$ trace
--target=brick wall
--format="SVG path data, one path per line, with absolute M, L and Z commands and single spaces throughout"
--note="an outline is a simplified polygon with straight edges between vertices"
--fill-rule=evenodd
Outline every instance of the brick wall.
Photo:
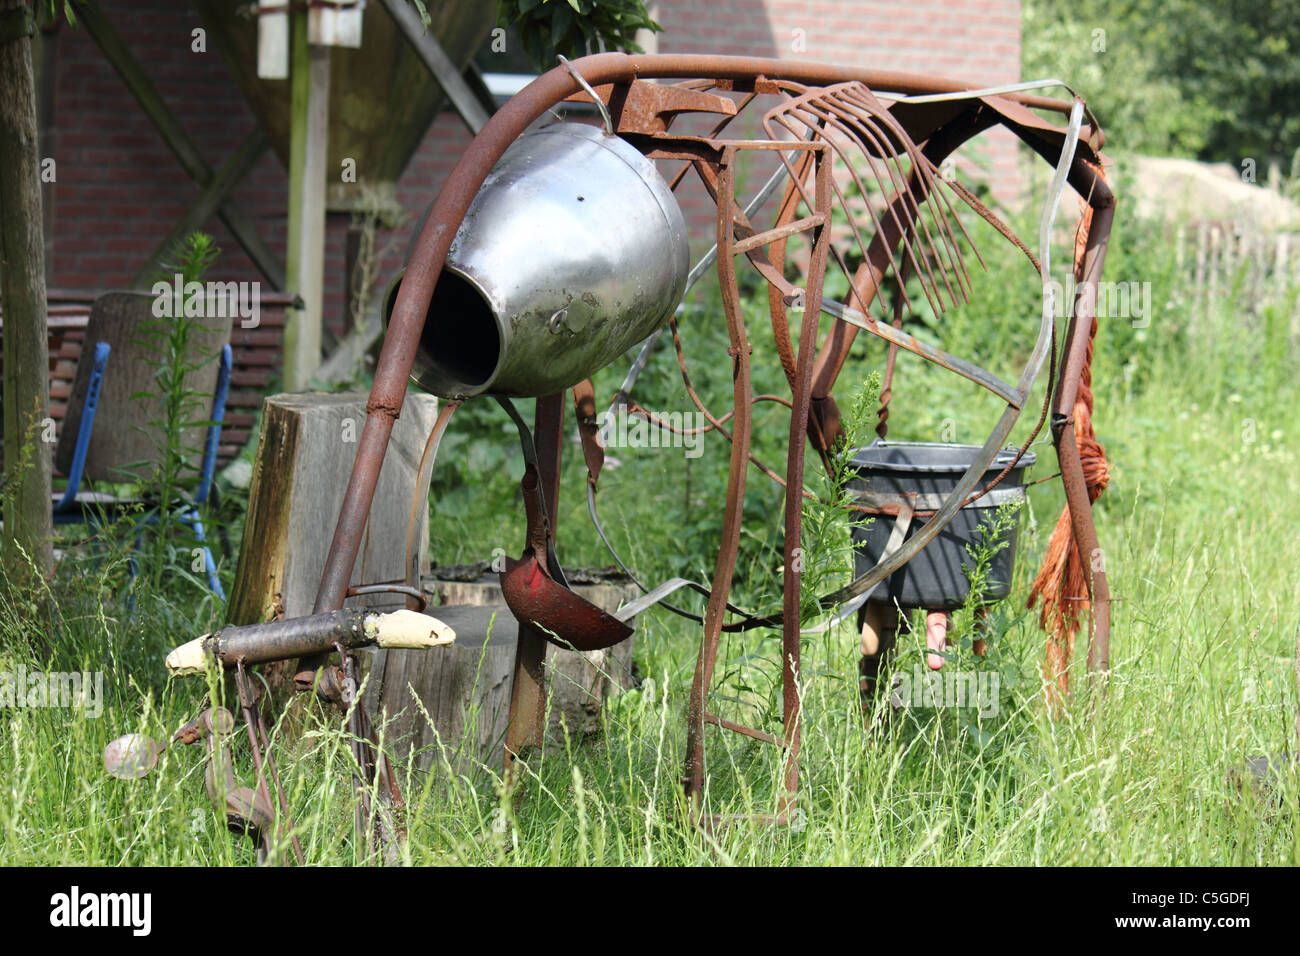
M 124 288 L 157 244 L 200 193 L 86 31 L 63 24 L 57 38 L 54 126 L 46 152 L 56 160 L 56 181 L 45 185 L 45 201 L 53 204 L 54 241 L 49 285 L 62 289 Z M 210 166 L 217 170 L 253 128 L 255 119 L 217 51 L 191 52 L 191 30 L 200 25 L 198 16 L 186 6 L 165 0 L 135 0 L 107 7 L 104 12 Z M 454 113 L 443 113 L 428 132 L 398 186 L 398 199 L 416 220 L 471 138 Z M 231 193 L 282 263 L 286 252 L 288 175 L 270 149 Z M 339 213 L 328 217 L 325 281 L 325 318 L 334 331 L 342 330 L 345 305 L 343 264 L 350 216 Z M 259 273 L 217 215 L 202 227 L 213 235 L 223 252 L 210 277 L 214 279 L 247 279 Z M 390 256 L 381 284 L 403 258 L 407 236 L 392 237 L 400 252 Z
M 657 19 L 665 31 L 658 36 L 659 52 L 771 56 L 862 67 L 934 74 L 987 86 L 1020 80 L 1020 0 L 708 0 L 657 0 Z M 997 200 L 1008 203 L 1017 197 L 1016 145 L 1013 135 L 997 129 L 977 140 L 981 160 L 958 163 L 960 174 L 986 176 Z M 681 196 L 693 223 L 712 216 L 713 206 L 700 188 L 691 186 Z M 979 25 L 962 24 L 978 16 Z
M 56 159 L 57 181 L 46 185 L 46 200 L 54 204 L 51 285 L 59 289 L 124 287 L 157 242 L 200 194 L 84 29 L 62 26 L 58 35 L 54 130 L 46 151 Z M 658 39 L 660 52 L 703 52 L 790 57 L 879 68 L 935 72 L 984 84 L 1017 80 L 1019 59 L 1019 0 L 880 0 L 658 0 L 658 18 L 666 30 Z M 202 53 L 191 52 L 191 30 L 199 25 L 197 14 L 174 0 L 134 0 L 105 6 L 106 13 L 212 168 L 218 168 L 253 127 L 254 119 L 215 48 Z M 404 254 L 411 229 L 470 138 L 454 114 L 445 112 L 431 127 L 398 185 L 398 198 L 413 220 L 394 237 L 398 249 L 385 266 L 394 267 Z M 285 253 L 287 176 L 278 159 L 269 151 L 233 193 L 278 257 Z M 343 268 L 348 216 L 336 213 L 329 220 L 324 314 L 331 327 L 341 328 L 344 308 Z M 216 216 L 206 225 L 224 251 L 212 278 L 249 279 L 257 271 Z M 995 195 L 1005 200 L 1015 196 L 1015 150 L 1009 137 L 992 139 L 989 159 Z M 707 199 L 688 190 L 683 198 L 696 222 Z M 962 26 L 961 19 L 977 16 L 981 24 Z

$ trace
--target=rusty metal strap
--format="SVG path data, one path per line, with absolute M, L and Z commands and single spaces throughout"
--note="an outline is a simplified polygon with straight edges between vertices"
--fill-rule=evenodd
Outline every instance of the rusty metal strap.
M 858 310 L 828 299 L 821 304 L 821 311 L 857 328 L 870 332 L 901 348 L 910 351 L 963 377 L 987 389 L 1011 406 L 1018 409 L 1022 407 L 1025 397 L 1021 391 L 987 370 L 950 354 L 892 326 L 881 324 L 872 317 Z
M 873 491 L 861 491 L 855 497 L 861 506 L 860 510 L 870 513 L 896 514 L 905 506 L 916 513 L 939 511 L 947 497 L 947 493 L 909 493 L 891 494 Z M 1023 501 L 1025 497 L 1023 487 L 999 487 L 985 493 L 975 500 L 964 505 L 965 508 L 991 508 Z
M 531 430 L 509 397 L 498 395 L 494 397 L 498 403 L 507 413 L 515 425 L 519 436 L 522 455 L 526 464 L 536 471 L 540 470 L 538 457 Z M 545 547 L 547 560 L 549 565 L 547 569 L 551 577 L 567 589 L 569 585 L 565 576 L 555 548 L 554 536 L 548 533 L 545 537 Z M 548 523 L 552 521 L 546 511 L 546 503 L 543 495 L 538 495 L 537 500 L 543 522 Z
M 590 378 L 573 386 L 572 391 L 575 411 L 584 458 L 587 468 L 589 484 L 595 486 L 603 467 L 605 455 L 600 436 L 600 427 L 596 418 L 594 386 Z

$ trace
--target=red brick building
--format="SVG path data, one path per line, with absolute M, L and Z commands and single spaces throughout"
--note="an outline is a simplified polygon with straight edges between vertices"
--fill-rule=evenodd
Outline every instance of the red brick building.
M 101 289 L 126 286 L 162 237 L 194 201 L 199 192 L 86 31 L 62 25 L 45 47 L 54 53 L 52 77 L 44 84 L 42 109 L 49 129 L 44 151 L 55 160 L 55 181 L 46 184 L 50 285 L 57 289 Z M 987 85 L 1019 79 L 1020 0 L 658 0 L 656 14 L 665 31 L 657 39 L 659 52 L 701 52 L 789 57 L 875 68 L 930 72 Z M 255 125 L 254 116 L 213 44 L 204 52 L 193 52 L 190 32 L 201 24 L 195 11 L 173 0 L 131 0 L 105 5 L 103 10 L 207 161 L 217 169 Z M 398 201 L 416 219 L 470 138 L 457 116 L 448 110 L 430 128 L 398 184 Z M 280 161 L 268 151 L 232 193 L 276 255 L 284 258 L 288 177 Z M 344 323 L 344 261 L 349 215 L 330 216 L 326 261 L 325 322 L 336 329 Z M 255 278 L 257 270 L 216 216 L 204 225 L 224 251 L 212 279 Z M 1015 150 L 1010 138 L 994 141 L 989 160 L 995 195 L 1014 196 Z

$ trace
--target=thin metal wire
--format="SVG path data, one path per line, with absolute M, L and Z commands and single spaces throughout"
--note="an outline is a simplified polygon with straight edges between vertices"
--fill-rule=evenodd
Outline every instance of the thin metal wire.
M 558 55 L 558 60 L 593 100 L 603 119 L 607 135 L 615 135 L 610 114 L 605 104 L 592 87 L 574 67 L 568 59 L 562 55 Z

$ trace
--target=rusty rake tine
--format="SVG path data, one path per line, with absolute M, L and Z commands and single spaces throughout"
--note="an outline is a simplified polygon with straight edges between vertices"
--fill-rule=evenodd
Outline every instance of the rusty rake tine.
M 872 166 L 873 174 L 881 188 L 882 195 L 888 194 L 875 166 L 865 140 L 854 132 L 853 126 L 872 140 L 889 174 L 890 182 L 895 195 L 905 188 L 905 179 L 893 148 L 867 124 L 875 121 L 869 117 L 865 119 L 848 110 L 832 95 L 825 99 L 817 101 L 819 106 L 835 118 L 834 125 L 859 147 L 864 156 Z M 906 230 L 895 214 L 895 220 L 901 231 Z M 889 163 L 890 157 L 895 159 L 894 166 Z
M 920 277 L 926 273 L 922 266 L 928 269 L 928 260 L 920 261 L 909 237 L 914 234 L 911 210 L 906 207 L 910 221 L 906 224 L 899 218 L 899 203 L 891 200 L 887 205 L 887 211 L 892 218 L 900 233 L 900 240 L 903 246 L 903 261 L 910 257 Z M 843 117 L 826 106 L 823 100 L 813 100 L 827 111 L 828 116 L 821 117 L 843 133 L 851 142 L 855 144 L 867 159 L 872 169 L 872 174 L 883 195 L 888 195 L 889 191 L 874 164 L 864 141 L 845 125 L 844 120 L 852 117 Z M 828 140 L 831 146 L 843 160 L 859 189 L 866 198 L 867 192 L 864 183 L 855 166 L 833 140 Z M 888 161 L 889 152 L 883 143 L 875 141 L 882 154 L 882 160 L 890 174 L 891 183 L 896 197 L 904 188 L 901 182 L 896 182 L 893 174 L 893 170 Z M 882 233 L 884 226 L 868 200 L 865 205 L 877 234 Z M 885 250 L 889 257 L 889 266 L 897 278 L 899 271 L 899 262 L 895 259 L 892 246 L 884 245 Z M 932 307 L 941 312 L 941 297 L 938 304 L 922 278 L 921 285 Z M 847 203 L 838 185 L 834 185 L 834 189 L 843 211 L 852 220 Z M 870 259 L 866 250 L 862 245 L 861 236 L 858 232 L 857 239 L 865 261 Z M 804 104 L 803 108 L 815 116 L 819 115 L 812 105 Z M 904 289 L 903 295 L 909 309 L 913 308 Z M 837 252 L 837 261 L 842 261 Z M 932 283 L 938 288 L 931 275 Z M 926 250 L 922 247 L 923 255 Z
M 987 270 L 987 265 L 973 236 L 969 233 L 943 188 L 945 185 L 959 198 L 963 196 L 954 185 L 941 177 L 933 177 L 933 164 L 925 159 L 931 174 L 930 181 L 936 184 L 933 193 L 945 205 L 970 250 L 973 252 L 981 268 Z M 961 247 L 954 234 L 953 241 L 957 256 L 959 273 L 965 280 L 965 295 L 968 300 L 973 287 L 968 267 L 961 252 Z
M 877 148 L 888 173 L 895 196 L 905 188 L 900 166 L 897 177 L 889 161 L 894 151 L 852 114 L 845 114 L 834 100 L 818 98 L 803 106 L 814 115 L 821 115 L 815 107 L 819 107 L 828 115 L 823 118 L 844 134 L 859 150 L 867 160 L 872 169 L 872 174 L 883 195 L 888 195 L 890 191 L 882 180 L 864 140 L 847 123 L 862 129 L 863 134 L 870 137 Z M 906 244 L 908 235 L 912 232 L 913 224 L 909 221 L 906 225 L 901 221 L 895 204 L 890 202 L 888 209 Z M 849 160 L 847 156 L 832 143 L 832 146 L 843 159 L 859 188 L 866 196 L 866 191 L 856 168 Z M 882 226 L 868 202 L 867 207 L 872 213 L 873 222 L 878 232 Z M 891 267 L 897 272 L 898 268 L 891 257 Z M 914 256 L 909 244 L 908 252 Z
M 907 238 L 911 231 L 909 226 L 905 226 L 898 216 L 897 204 L 890 202 L 887 208 L 900 232 L 900 238 L 904 248 L 902 260 L 905 264 L 907 257 L 916 260 L 916 254 Z M 853 227 L 857 243 L 865 261 L 869 262 L 870 258 L 847 202 L 838 184 L 832 183 L 833 189 L 843 211 Z M 836 143 L 828 139 L 827 141 L 843 161 L 854 181 L 865 198 L 868 192 L 860 175 L 846 154 Z M 869 200 L 864 204 L 877 236 L 882 234 L 884 226 Z M 900 267 L 899 262 L 895 257 L 892 245 L 882 242 L 882 246 L 889 258 L 889 266 L 886 272 L 892 271 L 897 275 Z M 860 147 L 865 146 L 851 131 L 832 118 L 828 120 L 834 128 L 838 129 Z M 848 272 L 841 253 L 833 248 L 833 255 L 842 270 Z M 886 190 L 873 166 L 873 175 L 883 194 Z M 931 304 L 936 305 L 923 281 L 922 288 Z M 858 298 L 866 314 L 869 308 L 859 294 Z M 904 290 L 902 294 L 910 311 L 912 305 Z M 850 286 L 856 294 L 858 293 L 849 274 Z M 866 155 L 864 147 L 861 151 Z
M 833 188 L 854 234 L 854 239 L 863 255 L 864 261 L 870 261 L 869 254 L 862 240 L 862 234 L 838 185 L 833 182 Z M 851 292 L 858 299 L 864 313 L 869 313 L 869 307 L 859 294 L 853 282 L 853 276 L 838 250 L 833 247 L 831 250 L 837 264 L 848 280 Z M 834 142 L 823 137 L 823 141 L 827 143 L 844 162 L 860 188 L 865 192 L 862 182 L 843 152 Z M 798 132 L 785 118 L 796 114 L 783 113 L 777 114 L 774 110 L 773 119 L 792 134 L 798 136 Z M 878 232 L 882 227 L 869 202 L 866 208 Z M 796 116 L 799 121 L 815 132 L 820 132 L 819 127 L 803 118 Z M 890 259 L 891 266 L 895 266 L 892 249 L 886 248 L 886 252 Z M 807 206 L 807 196 L 800 187 L 801 197 Z
M 913 150 L 909 140 L 898 130 L 889 130 L 901 141 L 913 168 L 909 175 L 904 176 L 898 156 L 875 130 L 881 130 L 881 119 L 868 109 L 864 101 L 858 102 L 848 96 L 846 90 L 833 98 L 836 104 L 847 112 L 846 119 L 871 139 L 882 154 L 882 160 L 890 173 L 891 184 L 895 187 L 895 196 L 907 204 L 910 231 L 916 238 L 928 258 L 932 257 L 954 304 L 970 294 L 963 288 L 962 296 L 955 292 L 949 280 L 949 269 L 945 267 L 939 248 L 921 211 L 921 206 L 928 206 L 927 195 L 931 190 L 924 190 L 919 198 L 913 187 L 914 178 L 925 186 L 925 177 L 917 172 L 927 164 L 922 154 Z M 950 267 L 959 271 L 958 287 L 962 288 L 964 273 L 960 265 L 960 251 L 945 219 L 931 207 L 930 211 L 935 220 L 935 226 L 949 252 Z M 941 306 L 942 297 L 932 268 L 928 272 Z M 855 107 L 866 113 L 865 117 L 858 114 Z M 956 248 L 956 261 L 953 260 L 953 248 Z M 889 161 L 891 155 L 895 162 L 892 166 Z M 893 175 L 896 168 L 899 176 Z
M 908 191 L 909 201 L 917 204 L 916 217 L 930 242 L 954 303 L 969 296 L 970 286 L 958 242 L 945 213 L 945 206 L 933 204 L 933 197 L 938 193 L 940 201 L 946 204 L 946 196 L 937 188 L 932 164 L 912 142 L 893 116 L 863 95 L 861 88 L 854 85 L 844 87 L 836 91 L 834 99 L 856 118 L 864 114 L 871 119 L 872 124 L 890 132 L 902 145 L 913 166 L 906 185 L 898 188 Z M 953 290 L 939 255 L 939 245 L 934 239 L 919 209 L 923 205 L 927 207 L 949 255 L 950 267 L 957 272 L 961 297 Z M 965 228 L 957 218 L 958 225 L 965 234 Z M 919 197 L 914 184 L 921 186 Z M 953 212 L 949 206 L 946 213 Z
M 801 133 L 782 120 L 784 116 L 794 115 L 800 104 L 808 97 L 817 95 L 816 91 L 809 91 L 803 87 L 796 87 L 800 91 L 798 97 L 790 98 L 768 111 L 764 116 L 762 122 L 765 131 L 770 139 L 776 139 L 770 123 L 775 119 L 779 123 L 798 140 L 804 139 Z M 779 157 L 784 165 L 791 180 L 795 185 L 806 208 L 811 212 L 815 210 L 815 201 L 810 200 L 804 184 L 799 180 L 792 164 L 783 151 L 778 151 Z M 816 141 L 819 137 L 825 143 L 824 130 L 816 123 L 811 123 L 799 118 L 812 134 L 807 141 Z M 784 91 L 789 98 L 789 93 Z
M 814 207 L 810 202 L 803 183 L 799 179 L 798 174 L 792 162 L 783 150 L 777 150 L 778 157 L 785 169 L 789 179 L 799 194 L 800 199 L 811 213 Z M 796 130 L 786 125 L 787 130 L 798 140 L 803 140 L 802 135 Z M 764 121 L 764 128 L 769 137 L 775 139 L 765 116 Z M 815 139 L 817 132 L 816 127 L 810 127 Z
M 1015 234 L 1008 225 L 987 208 L 961 183 L 955 180 L 947 184 L 957 196 L 1000 234 L 1024 253 L 1037 271 L 1042 271 L 1037 256 L 1028 247 L 1020 237 Z M 982 266 L 987 267 L 976 245 L 972 242 L 971 246 Z
M 846 91 L 846 97 L 863 108 L 878 113 L 882 122 L 907 144 L 908 153 L 913 159 L 913 175 L 919 175 L 926 184 L 926 196 L 937 198 L 955 221 L 967 243 L 975 253 L 982 267 L 986 266 L 976 244 L 952 206 L 945 192 L 936 186 L 946 181 L 937 176 L 933 165 L 921 150 L 917 149 L 892 113 L 878 104 L 872 104 L 862 94 L 861 89 L 856 86 Z M 961 247 L 945 218 L 946 235 L 952 243 L 957 255 L 959 274 L 966 280 L 967 296 L 972 288 L 967 270 L 961 256 Z
M 900 239 L 903 245 L 901 260 L 896 258 L 892 244 L 886 243 L 883 238 L 884 225 L 868 200 L 865 205 L 877 236 L 881 236 L 881 246 L 888 258 L 888 265 L 882 272 L 880 280 L 872 279 L 878 288 L 883 286 L 883 281 L 891 270 L 897 277 L 900 267 L 900 260 L 904 266 L 909 258 L 916 260 L 916 254 L 907 239 L 910 230 L 898 217 L 897 202 L 890 202 L 888 209 L 900 231 Z M 872 259 L 862 241 L 862 233 L 838 184 L 832 182 L 832 186 L 841 208 L 853 229 L 856 241 L 866 263 Z M 852 273 L 838 248 L 832 246 L 829 250 L 837 265 L 849 280 L 849 286 L 852 296 L 858 300 L 863 314 L 869 315 L 870 307 L 856 287 Z M 863 180 L 844 152 L 833 140 L 826 140 L 844 162 L 860 191 L 866 196 L 867 192 Z M 935 307 L 935 300 L 922 280 L 922 289 L 931 305 Z M 900 291 L 910 311 L 912 304 L 904 288 L 900 284 Z M 832 121 L 832 125 L 841 130 L 852 140 L 861 143 L 839 124 Z M 873 168 L 877 184 L 883 186 Z M 884 315 L 885 306 L 882 301 L 879 307 Z
M 937 265 L 954 304 L 959 298 L 949 281 L 948 272 L 930 234 L 925 220 L 921 215 L 909 175 L 907 184 L 902 183 L 902 170 L 895 153 L 876 137 L 874 121 L 869 118 L 870 126 L 854 113 L 844 117 L 873 141 L 880 151 L 894 188 L 894 195 L 889 204 L 889 211 L 900 231 L 900 239 L 905 250 L 904 263 L 910 258 L 917 272 L 920 284 L 931 306 L 938 314 L 943 311 L 941 291 L 933 275 L 932 261 Z M 887 254 L 902 298 L 910 306 L 905 286 L 900 277 L 899 267 L 888 245 L 881 245 Z M 861 138 L 832 117 L 832 124 L 860 147 L 870 162 L 870 154 Z M 870 312 L 850 277 L 850 287 L 865 314 Z M 839 251 L 833 247 L 830 251 L 843 272 L 849 272 Z M 841 207 L 851 222 L 853 218 L 841 192 L 836 188 Z M 883 193 L 887 191 L 880 174 L 873 162 L 872 171 Z M 869 202 L 866 208 L 879 232 L 882 227 Z M 861 180 L 852 164 L 845 160 L 859 187 L 864 191 Z M 937 225 L 946 242 L 956 245 L 949 231 Z M 899 208 L 906 209 L 909 224 L 905 227 L 899 217 Z M 909 151 L 909 157 L 925 166 L 925 158 Z M 918 219 L 924 234 L 917 234 L 913 228 Z M 901 131 L 895 134 L 904 143 L 909 142 Z M 831 145 L 840 156 L 844 155 L 831 140 Z M 964 278 L 964 269 L 958 267 L 958 275 Z M 957 285 L 966 292 L 960 277 Z M 889 163 L 890 156 L 895 157 L 895 166 Z M 806 109 L 817 115 L 812 105 Z M 931 281 L 929 285 L 925 282 L 927 272 Z M 842 115 L 837 111 L 831 110 L 836 117 Z M 936 217 L 937 222 L 943 222 L 942 217 Z M 896 164 L 899 175 L 894 174 Z M 819 105 L 823 105 L 822 101 L 814 101 Z M 930 215 L 935 216 L 933 207 Z M 883 314 L 884 306 L 882 301 L 881 308 Z

